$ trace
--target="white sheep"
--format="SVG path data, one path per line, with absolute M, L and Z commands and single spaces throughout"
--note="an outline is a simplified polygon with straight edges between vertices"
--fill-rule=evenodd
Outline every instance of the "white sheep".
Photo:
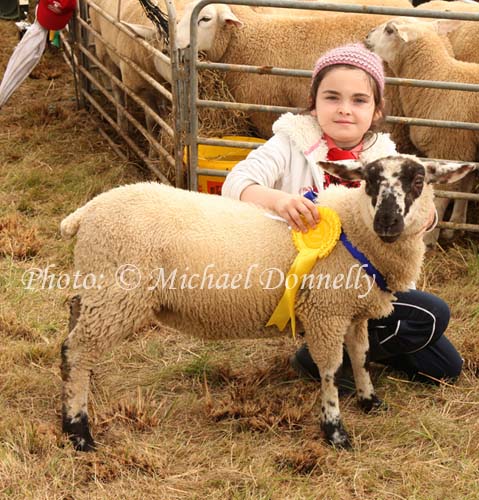
M 260 15 L 245 7 L 220 4 L 209 4 L 200 11 L 198 19 L 198 49 L 206 52 L 209 61 L 217 62 L 302 69 L 311 69 L 319 56 L 328 50 L 343 44 L 362 41 L 370 30 L 390 17 L 386 16 L 349 14 L 338 14 L 334 16 L 312 16 L 291 18 L 289 14 L 270 16 Z M 307 107 L 310 81 L 306 79 L 232 72 L 224 74 L 226 83 L 236 101 L 258 104 L 299 107 Z M 179 48 L 186 48 L 190 43 L 190 22 L 192 10 L 199 0 L 186 5 L 177 27 L 177 40 Z M 277 116 L 271 113 L 251 113 L 251 120 L 261 136 L 267 138 L 271 137 L 271 126 Z M 397 6 L 404 6 L 404 0 L 395 0 Z
M 281 274 L 285 275 L 297 254 L 286 224 L 266 216 L 263 209 L 240 201 L 177 189 L 155 183 L 140 183 L 114 189 L 99 195 L 64 219 L 60 225 L 63 237 L 77 236 L 75 251 L 75 267 L 80 276 L 92 272 L 98 279 L 96 286 L 83 289 L 73 302 L 69 336 L 62 345 L 63 428 L 78 450 L 92 450 L 95 446 L 89 429 L 87 406 L 90 373 L 103 353 L 108 352 L 129 334 L 154 321 L 187 334 L 208 339 L 234 339 L 278 336 L 280 332 L 276 326 L 265 326 L 283 293 Z M 433 195 L 431 186 L 424 182 L 451 181 L 471 170 L 470 166 L 446 166 L 409 157 L 396 156 L 377 160 L 365 166 L 356 161 L 351 164 L 320 163 L 328 172 L 348 180 L 365 179 L 360 188 L 331 187 L 321 195 L 320 204 L 333 208 L 339 215 L 344 233 L 386 279 L 388 289 L 381 290 L 339 241 L 328 257 L 317 261 L 296 298 L 295 311 L 299 330 L 305 332 L 305 339 L 322 375 L 322 401 L 321 424 L 328 441 L 337 447 L 350 447 L 350 441 L 341 421 L 335 375 L 342 362 L 342 346 L 345 341 L 352 362 L 359 404 L 367 412 L 380 405 L 367 371 L 366 354 L 368 348 L 367 319 L 387 316 L 392 310 L 393 291 L 405 290 L 419 275 L 424 252 L 422 229 L 430 214 Z M 354 283 L 348 280 L 353 272 Z
M 458 27 L 449 34 L 449 38 L 453 49 L 455 58 L 464 61 L 479 64 L 479 53 L 477 41 L 479 38 L 479 21 L 472 22 L 457 22 L 459 23 Z M 479 3 L 478 5 L 478 13 L 479 11 Z
M 449 21 L 448 24 L 453 30 L 447 34 L 451 47 L 452 53 L 456 59 L 468 62 L 479 63 L 479 53 L 477 42 L 479 35 L 479 22 L 475 21 Z M 420 10 L 434 10 L 452 12 L 466 12 L 479 13 L 479 4 L 472 2 L 465 2 L 461 0 L 453 1 L 433 0 L 416 7 Z M 453 203 L 454 208 L 452 221 L 465 224 L 466 220 L 468 202 L 465 200 L 454 200 Z M 456 186 L 449 188 L 458 191 L 468 191 L 473 190 L 473 183 L 466 178 Z M 451 239 L 455 233 L 451 230 L 442 230 L 441 235 L 446 239 Z M 438 234 L 438 230 L 428 238 L 428 243 L 432 245 L 435 241 Z M 441 205 L 440 209 L 442 213 L 449 202 L 444 198 L 439 202 Z
M 440 35 L 457 28 L 457 22 L 444 20 L 431 22 L 410 18 L 398 18 L 386 22 L 371 31 L 365 43 L 385 61 L 397 77 L 468 83 L 479 83 L 479 65 L 456 60 L 448 51 Z M 479 94 L 473 92 L 444 90 L 401 86 L 399 92 L 401 106 L 407 116 L 420 118 L 479 123 Z M 468 161 L 475 161 L 479 144 L 479 131 L 470 130 L 420 127 L 410 128 L 410 139 L 424 157 Z M 454 209 L 450 218 L 450 222 L 466 222 L 467 202 L 454 204 Z M 456 190 L 471 192 L 475 181 L 474 173 L 462 179 Z M 436 200 L 439 220 L 442 220 L 449 201 L 443 198 Z M 438 235 L 437 229 L 428 243 L 434 243 Z
M 113 50 L 109 49 L 99 38 L 95 36 L 95 47 L 97 57 L 105 66 L 131 90 L 138 95 L 154 110 L 159 110 L 165 105 L 164 98 L 142 77 L 127 63 L 118 56 L 124 56 L 131 60 L 149 75 L 160 82 L 171 81 L 171 68 L 158 57 L 154 56 L 138 43 L 91 7 L 90 14 L 92 27 L 112 46 Z M 96 4 L 111 16 L 121 22 L 135 34 L 147 40 L 151 45 L 159 50 L 166 50 L 164 34 L 159 32 L 147 17 L 141 4 L 136 0 L 95 0 Z M 125 105 L 124 95 L 117 85 L 112 83 L 112 88 L 115 98 L 120 104 Z M 156 121 L 146 112 L 145 118 L 148 131 L 152 131 Z M 117 117 L 119 126 L 124 129 L 128 127 L 122 112 L 118 110 Z

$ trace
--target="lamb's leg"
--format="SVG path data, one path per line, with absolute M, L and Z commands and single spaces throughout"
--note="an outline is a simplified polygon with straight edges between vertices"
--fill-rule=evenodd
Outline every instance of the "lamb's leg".
M 343 352 L 343 339 L 349 322 L 341 318 L 323 318 L 311 311 L 308 315 L 300 318 L 305 328 L 306 334 L 305 338 L 314 361 L 318 366 L 321 377 L 321 387 L 322 391 L 321 400 L 321 427 L 329 443 L 339 448 L 351 448 L 350 438 L 342 423 L 339 406 L 338 388 L 336 378 L 339 373 L 342 362 Z
M 376 396 L 369 372 L 368 352 L 369 348 L 367 321 L 361 321 L 352 324 L 349 329 L 345 337 L 345 342 L 351 361 L 357 392 L 359 406 L 367 413 L 382 406 L 382 401 Z
M 116 346 L 119 341 L 152 319 L 148 312 L 150 308 L 148 297 L 126 290 L 107 288 L 93 293 L 88 298 L 88 303 L 83 296 L 81 305 L 78 298 L 72 306 L 72 316 L 70 320 L 71 330 L 62 347 L 62 378 L 63 382 L 62 397 L 63 405 L 62 409 L 63 427 L 63 432 L 68 434 L 75 448 L 80 451 L 90 451 L 95 449 L 95 445 L 89 429 L 88 412 L 88 393 L 91 373 L 97 361 L 106 350 Z
M 114 99 L 117 104 L 116 108 L 117 118 L 117 124 L 120 129 L 128 134 L 129 122 L 125 115 L 122 107 L 126 109 L 128 107 L 128 103 L 127 96 L 123 90 L 118 86 L 112 78 L 111 81 L 111 86 Z M 109 57 L 105 62 L 106 66 L 110 71 L 118 80 L 122 81 L 122 74 L 120 69 Z
M 438 216 L 438 221 L 443 221 L 446 210 L 448 206 L 450 200 L 446 198 L 441 198 L 435 197 L 434 202 Z M 424 242 L 429 250 L 434 249 L 439 237 L 440 229 L 437 228 L 432 231 L 424 235 Z
M 87 409 L 87 403 L 86 394 L 88 390 L 90 371 L 85 369 L 79 370 L 75 354 L 77 349 L 74 346 L 76 336 L 74 332 L 80 316 L 81 304 L 81 300 L 80 296 L 75 296 L 70 301 L 69 337 L 63 342 L 61 350 L 61 372 L 63 383 L 63 389 L 62 428 L 63 432 L 69 436 L 74 445 L 75 449 L 82 451 L 91 451 L 95 449 L 95 445 L 89 429 Z M 86 391 L 81 389 L 86 385 Z M 75 381 L 74 385 L 71 380 Z
M 468 200 L 454 200 L 453 210 L 449 221 L 456 223 L 466 223 L 467 217 Z M 473 191 L 476 180 L 475 173 L 470 173 L 458 182 L 455 190 L 459 192 L 471 193 Z M 447 240 L 453 239 L 455 231 L 448 229 L 443 229 L 441 232 L 441 237 Z

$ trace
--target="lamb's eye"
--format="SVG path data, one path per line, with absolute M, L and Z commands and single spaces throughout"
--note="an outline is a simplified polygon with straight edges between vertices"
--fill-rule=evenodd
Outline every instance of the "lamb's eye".
M 419 175 L 414 178 L 412 186 L 414 190 L 419 191 L 421 191 L 424 185 L 424 177 L 421 175 Z
M 203 23 L 201 22 L 206 23 L 210 21 L 211 21 L 212 18 L 208 16 L 204 16 L 202 17 L 198 20 L 198 24 Z
M 392 27 L 388 26 L 386 26 L 385 29 L 385 34 L 386 32 L 389 36 L 390 35 L 394 33 L 394 29 Z

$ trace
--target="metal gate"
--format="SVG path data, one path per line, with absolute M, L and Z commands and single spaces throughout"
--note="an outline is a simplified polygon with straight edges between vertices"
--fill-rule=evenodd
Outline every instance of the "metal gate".
M 198 72 L 207 69 L 310 78 L 311 70 L 294 70 L 282 68 L 202 62 L 198 61 L 197 26 L 199 12 L 205 5 L 218 2 L 214 0 L 201 0 L 193 10 L 190 26 L 190 48 L 178 52 L 175 38 L 176 10 L 172 0 L 165 0 L 169 24 L 168 55 L 163 53 L 136 35 L 123 23 L 119 23 L 119 13 L 115 16 L 104 11 L 92 0 L 80 0 L 79 12 L 72 38 L 75 49 L 65 40 L 76 79 L 82 105 L 95 109 L 102 118 L 151 170 L 163 182 L 170 182 L 179 187 L 198 190 L 198 175 L 226 176 L 228 172 L 198 168 L 198 144 L 251 148 L 258 147 L 251 143 L 227 141 L 198 135 L 198 109 L 204 107 L 216 109 L 283 113 L 287 111 L 297 112 L 302 110 L 294 108 L 198 99 Z M 139 74 L 170 103 L 171 113 L 168 120 L 155 112 L 147 103 L 128 88 L 99 61 L 93 49 L 93 39 L 99 39 L 110 50 L 116 50 L 91 27 L 88 9 L 93 10 L 148 51 L 152 57 L 158 57 L 171 68 L 171 81 L 161 83 L 147 74 L 132 61 L 126 57 L 118 55 L 121 60 Z M 398 8 L 284 0 L 228 0 L 229 5 L 255 6 L 370 14 L 479 21 L 479 13 L 445 12 Z M 104 74 L 153 119 L 163 134 L 170 138 L 171 149 L 165 148 L 126 107 L 117 101 L 96 75 L 99 71 Z M 163 164 L 174 168 L 174 180 L 158 167 L 158 162 L 145 153 L 135 139 L 118 125 L 111 110 L 123 113 L 127 120 L 162 160 Z M 479 85 L 392 78 L 386 78 L 387 85 L 403 85 L 479 92 Z M 412 125 L 479 130 L 479 124 L 388 116 L 386 122 Z M 479 194 L 436 191 L 436 196 L 457 199 L 479 201 Z M 449 222 L 441 222 L 438 227 L 479 232 L 479 224 L 460 224 Z

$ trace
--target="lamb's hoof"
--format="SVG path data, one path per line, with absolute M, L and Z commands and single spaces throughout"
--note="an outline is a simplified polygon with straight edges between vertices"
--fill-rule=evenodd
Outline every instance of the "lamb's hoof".
M 378 398 L 374 393 L 371 398 L 359 398 L 358 403 L 359 407 L 366 413 L 376 412 L 383 411 L 387 411 L 388 407 L 386 403 L 382 400 Z
M 341 421 L 338 423 L 334 423 L 330 422 L 322 423 L 322 429 L 325 434 L 326 439 L 329 444 L 339 449 L 343 449 L 348 450 L 352 449 L 352 444 L 350 440 L 349 436 L 343 425 Z
M 96 451 L 96 445 L 94 441 L 91 436 L 84 438 L 83 437 L 70 435 L 69 437 L 76 451 L 87 452 L 91 452 Z
M 63 432 L 67 434 L 76 451 L 81 451 L 88 452 L 96 450 L 96 446 L 89 429 L 88 421 L 88 417 L 86 414 L 82 413 L 73 418 L 63 416 Z

